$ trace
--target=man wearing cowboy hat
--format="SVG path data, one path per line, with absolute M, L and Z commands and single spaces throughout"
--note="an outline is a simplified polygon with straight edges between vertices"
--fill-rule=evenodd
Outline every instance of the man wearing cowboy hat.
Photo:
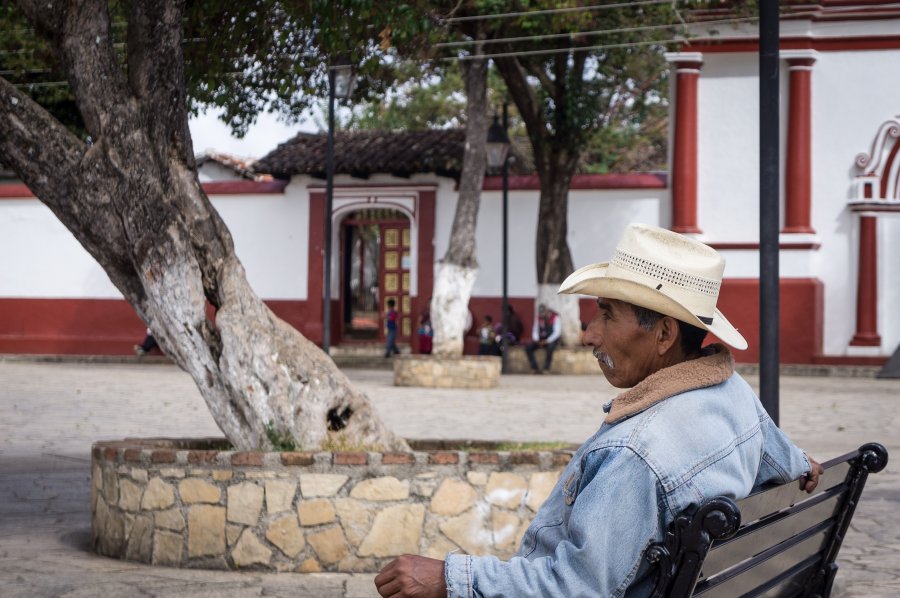
M 715 307 L 725 263 L 715 250 L 692 239 L 655 227 L 636 224 L 627 227 L 610 262 L 581 267 L 563 282 L 559 292 L 597 297 L 598 311 L 584 332 L 584 343 L 592 345 L 602 372 L 612 385 L 626 390 L 603 408 L 607 415 L 599 430 L 579 448 L 523 537 L 517 555 L 505 562 L 491 556 L 448 555 L 446 562 L 406 555 L 388 564 L 374 580 L 382 596 L 547 597 L 649 595 L 653 580 L 642 554 L 649 545 L 662 540 L 666 528 L 683 509 L 718 495 L 745 498 L 755 487 L 769 482 L 784 483 L 800 478 L 800 487 L 812 492 L 822 470 L 776 427 L 749 386 L 734 370 L 734 360 L 726 345 L 743 350 L 748 343 Z M 700 347 L 708 331 L 724 343 Z

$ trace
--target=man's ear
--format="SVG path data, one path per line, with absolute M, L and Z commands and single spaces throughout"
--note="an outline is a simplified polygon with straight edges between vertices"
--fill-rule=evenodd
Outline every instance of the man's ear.
M 679 342 L 680 330 L 677 320 L 670 316 L 663 316 L 657 328 L 657 350 L 659 355 L 665 355 L 674 346 Z

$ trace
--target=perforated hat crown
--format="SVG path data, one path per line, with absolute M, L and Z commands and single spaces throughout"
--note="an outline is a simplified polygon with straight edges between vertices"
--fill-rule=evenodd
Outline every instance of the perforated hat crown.
M 611 261 L 588 265 L 573 272 L 560 286 L 559 294 L 579 294 L 616 299 L 657 311 L 711 332 L 724 342 L 737 349 L 747 349 L 747 342 L 716 307 L 725 265 L 725 259 L 712 248 L 695 240 L 662 228 L 643 224 L 631 224 L 624 230 Z

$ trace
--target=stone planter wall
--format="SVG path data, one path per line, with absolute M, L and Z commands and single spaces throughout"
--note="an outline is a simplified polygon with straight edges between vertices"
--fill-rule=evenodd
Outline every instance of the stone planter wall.
M 407 552 L 442 558 L 450 551 L 510 557 L 539 505 L 545 500 L 571 456 L 572 451 L 492 451 L 487 443 L 474 443 L 459 451 L 460 442 L 414 443 L 414 453 L 346 452 L 233 452 L 225 449 L 225 441 L 212 439 L 191 441 L 158 439 L 95 443 L 92 452 L 92 538 L 99 554 L 158 565 L 227 569 L 254 569 L 307 572 L 329 571 L 376 572 L 393 557 Z
M 398 355 L 393 358 L 395 386 L 414 386 L 434 388 L 492 388 L 498 385 L 501 373 L 502 363 L 500 357 L 486 356 L 439 357 L 431 355 Z
M 568 375 L 602 375 L 597 360 L 593 355 L 591 347 L 559 347 L 555 350 L 550 370 L 551 374 Z M 508 368 L 510 373 L 521 374 L 528 374 L 532 372 L 523 346 L 509 346 Z M 535 354 L 538 365 L 542 367 L 545 354 L 543 349 L 538 349 Z

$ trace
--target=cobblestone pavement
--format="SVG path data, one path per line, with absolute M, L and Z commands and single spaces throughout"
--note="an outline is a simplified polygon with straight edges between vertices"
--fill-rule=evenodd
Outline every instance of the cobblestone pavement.
M 0 597 L 180 597 L 210 595 L 221 597 L 280 596 L 327 598 L 358 598 L 376 596 L 371 575 L 243 573 L 185 570 L 141 565 L 96 556 L 89 551 L 89 451 L 92 441 L 136 436 L 166 436 L 179 437 L 220 435 L 189 376 L 168 364 L 55 363 L 0 359 Z M 900 380 L 877 380 L 869 378 L 783 376 L 781 380 L 781 425 L 800 446 L 822 461 L 874 440 L 886 445 L 893 459 L 886 470 L 871 477 L 839 558 L 840 568 L 833 596 L 900 597 L 900 469 L 895 464 L 900 457 Z M 453 438 L 580 442 L 596 429 L 602 418 L 601 405 L 617 393 L 599 376 L 505 376 L 497 389 L 482 391 L 393 387 L 390 371 L 346 370 L 348 377 L 365 390 L 390 427 L 406 438 Z M 747 375 L 753 385 L 757 376 Z

